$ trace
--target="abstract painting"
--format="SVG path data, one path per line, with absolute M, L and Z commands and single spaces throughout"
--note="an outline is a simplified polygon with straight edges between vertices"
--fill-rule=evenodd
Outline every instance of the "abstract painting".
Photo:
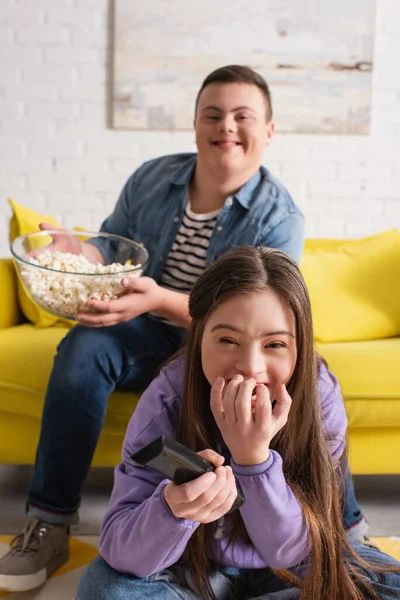
M 276 130 L 285 133 L 368 134 L 370 118 L 376 0 L 272 0 L 203 0 L 194 4 L 184 0 L 114 0 L 114 54 L 112 108 L 113 127 L 121 129 L 170 130 L 192 130 L 195 97 L 202 81 L 213 69 L 230 64 L 249 65 L 265 78 L 271 89 Z

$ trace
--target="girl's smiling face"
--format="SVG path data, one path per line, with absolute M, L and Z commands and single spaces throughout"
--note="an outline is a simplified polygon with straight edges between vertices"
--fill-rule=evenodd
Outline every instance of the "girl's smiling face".
M 207 381 L 212 385 L 218 377 L 223 377 L 227 382 L 239 373 L 246 379 L 252 378 L 258 383 L 268 385 L 271 401 L 276 397 L 274 391 L 277 384 L 288 383 L 295 367 L 297 356 L 295 317 L 291 310 L 274 291 L 267 289 L 265 291 L 246 294 L 238 294 L 223 302 L 212 314 L 206 323 L 201 344 L 202 368 Z

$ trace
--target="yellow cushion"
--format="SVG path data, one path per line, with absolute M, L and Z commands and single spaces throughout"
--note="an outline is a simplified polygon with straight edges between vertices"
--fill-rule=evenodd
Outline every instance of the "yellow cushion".
M 343 395 L 345 399 L 350 427 L 400 427 L 400 337 L 384 339 L 354 342 L 332 343 L 316 343 L 317 349 L 326 360 L 330 369 L 338 377 Z
M 9 237 L 11 243 L 16 237 L 40 230 L 39 225 L 42 222 L 47 222 L 59 228 L 59 225 L 53 216 L 49 215 L 43 215 L 33 210 L 16 203 L 15 201 L 9 199 L 13 212 L 10 222 Z M 25 290 L 19 277 L 17 279 L 17 286 L 18 298 L 21 309 L 26 318 L 37 327 L 48 327 L 54 325 L 71 328 L 76 322 L 60 318 L 45 311 L 36 304 Z M 49 237 L 49 243 L 52 238 Z
M 11 327 L 18 324 L 21 319 L 21 317 L 16 296 L 16 276 L 12 261 L 10 259 L 0 258 L 0 329 Z
M 49 215 L 42 215 L 31 209 L 18 204 L 9 197 L 9 202 L 13 211 L 13 213 L 10 221 L 9 240 L 11 242 L 20 235 L 24 235 L 35 231 L 39 231 L 39 224 L 42 222 L 47 222 L 57 227 L 61 227 L 53 216 Z
M 344 244 L 349 242 L 349 238 L 344 240 L 342 239 L 328 238 L 306 238 L 304 245 L 304 252 L 319 250 L 331 250 L 335 251 L 340 246 Z
M 395 427 L 391 428 L 385 428 L 372 427 L 368 428 L 350 428 L 348 449 L 349 451 L 349 462 L 352 474 L 400 474 L 400 453 L 397 451 L 400 446 L 400 429 Z
M 43 401 L 58 344 L 68 331 L 66 328 L 59 327 L 45 328 L 39 330 L 30 324 L 27 323 L 0 331 L 0 386 L 1 412 L 25 415 L 37 418 L 41 418 L 43 407 Z M 108 422 L 119 421 L 122 417 L 125 427 L 141 395 L 127 392 L 113 392 L 110 398 Z M 38 355 L 38 349 L 40 349 L 40 359 Z M 21 374 L 21 365 L 23 365 L 23 371 Z
M 57 346 L 68 330 L 62 327 L 37 329 L 29 323 L 21 325 L 0 331 L 0 384 L 1 412 L 25 415 L 37 418 L 41 418 L 44 396 L 50 375 Z M 113 392 L 110 398 L 109 410 L 110 414 L 109 422 L 122 417 L 126 426 L 140 395 L 127 392 Z M 132 396 L 136 400 L 132 405 Z M 40 348 L 40 358 L 37 352 Z M 20 371 L 23 364 L 23 372 Z
M 0 330 L 0 447 L 1 461 L 22 464 L 33 464 L 37 445 L 46 389 L 58 343 L 59 343 L 69 330 L 61 327 L 37 328 L 26 322 L 25 324 Z M 100 466 L 115 466 L 120 459 L 122 442 L 128 423 L 141 394 L 118 391 L 111 394 L 105 421 L 93 464 Z
M 393 229 L 371 237 L 331 245 L 327 250 L 322 246 L 306 247 L 301 262 L 301 269 L 308 287 L 312 305 L 315 340 L 325 342 L 350 341 L 376 339 L 400 335 L 400 231 Z

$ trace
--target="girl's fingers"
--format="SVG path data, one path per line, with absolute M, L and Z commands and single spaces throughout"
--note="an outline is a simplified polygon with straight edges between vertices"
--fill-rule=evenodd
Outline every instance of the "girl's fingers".
M 232 471 L 231 467 L 226 467 L 226 484 L 214 501 L 215 506 L 210 510 L 209 514 L 206 518 L 205 522 L 211 522 L 216 520 L 227 513 L 232 507 L 237 497 L 237 492 L 236 481 Z M 212 507 L 208 506 L 207 509 Z
M 276 403 L 272 412 L 272 416 L 276 424 L 280 428 L 276 431 L 278 431 L 286 424 L 291 406 L 292 400 L 286 389 L 286 387 L 284 384 L 280 384 L 276 387 L 275 396 Z
M 242 375 L 235 375 L 229 382 L 226 386 L 223 397 L 223 408 L 227 422 L 233 424 L 237 422 L 237 418 L 235 406 L 237 396 L 241 385 L 244 379 Z
M 259 425 L 270 423 L 271 419 L 272 409 L 269 390 L 267 386 L 263 384 L 258 384 L 256 387 L 256 401 L 254 414 L 255 422 Z
M 252 397 L 254 390 L 256 386 L 256 382 L 252 377 L 242 382 L 239 387 L 235 402 L 235 409 L 237 421 L 246 426 L 251 422 L 252 418 L 251 406 Z
M 174 485 L 175 499 L 182 504 L 188 504 L 193 503 L 209 490 L 217 480 L 217 474 L 214 472 L 209 472 L 204 474 L 192 481 L 179 485 Z
M 198 520 L 199 515 L 209 512 L 214 509 L 215 499 L 218 495 L 226 486 L 226 469 L 223 467 L 219 467 L 213 472 L 207 473 L 192 481 L 175 487 L 176 491 L 175 498 L 178 505 L 179 516 L 182 514 L 186 518 L 190 518 L 193 514 L 193 520 Z
M 237 491 L 236 482 L 231 467 L 218 467 L 214 473 L 207 473 L 195 480 L 181 485 L 177 485 L 171 482 L 167 485 L 164 491 L 166 500 L 175 516 L 179 518 L 183 518 L 204 523 L 215 521 L 230 510 L 237 496 Z
M 208 472 L 194 480 L 180 485 L 170 481 L 164 489 L 164 497 L 174 515 L 178 518 L 183 518 L 193 520 L 199 520 L 199 514 L 201 514 L 198 507 L 199 503 L 198 499 L 211 487 L 218 477 L 214 472 Z
M 223 456 L 211 449 L 206 449 L 197 453 L 200 457 L 201 456 L 210 462 L 216 467 L 222 466 L 225 460 Z
M 211 388 L 210 400 L 210 404 L 211 410 L 218 426 L 220 426 L 224 419 L 225 415 L 223 405 L 223 392 L 225 385 L 225 381 L 223 377 L 218 377 L 214 383 Z
M 215 506 L 219 505 L 218 498 L 219 494 L 223 491 L 226 486 L 226 474 L 227 472 L 225 467 L 218 467 L 215 471 L 216 479 L 214 483 L 200 496 L 198 498 L 195 504 L 200 508 L 205 509 L 209 511 L 213 510 Z

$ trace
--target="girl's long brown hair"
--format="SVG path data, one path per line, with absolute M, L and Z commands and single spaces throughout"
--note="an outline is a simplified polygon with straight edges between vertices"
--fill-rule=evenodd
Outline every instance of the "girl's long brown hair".
M 217 451 L 219 432 L 210 408 L 210 386 L 203 373 L 201 363 L 201 344 L 205 323 L 216 308 L 233 295 L 258 292 L 272 289 L 292 309 L 296 322 L 297 360 L 295 369 L 287 388 L 292 400 L 288 422 L 272 441 L 271 446 L 282 456 L 285 479 L 302 506 L 307 525 L 311 548 L 310 563 L 305 579 L 301 580 L 288 571 L 275 572 L 301 590 L 301 598 L 317 600 L 362 600 L 367 589 L 370 598 L 376 597 L 372 590 L 362 582 L 344 552 L 344 548 L 353 560 L 357 558 L 349 545 L 343 528 L 337 477 L 326 443 L 317 391 L 317 372 L 320 361 L 314 351 L 310 301 L 305 283 L 296 263 L 281 251 L 260 247 L 240 247 L 227 252 L 209 267 L 196 282 L 190 295 L 189 310 L 192 322 L 187 341 L 185 378 L 182 404 L 177 431 L 177 440 L 196 452 L 209 447 Z M 215 598 L 209 586 L 209 558 L 213 524 L 200 525 L 190 540 L 183 555 L 182 566 L 189 570 L 196 589 L 206 598 Z M 231 515 L 229 539 L 232 544 L 239 538 L 251 545 L 239 509 Z M 365 568 L 370 566 L 359 559 Z

